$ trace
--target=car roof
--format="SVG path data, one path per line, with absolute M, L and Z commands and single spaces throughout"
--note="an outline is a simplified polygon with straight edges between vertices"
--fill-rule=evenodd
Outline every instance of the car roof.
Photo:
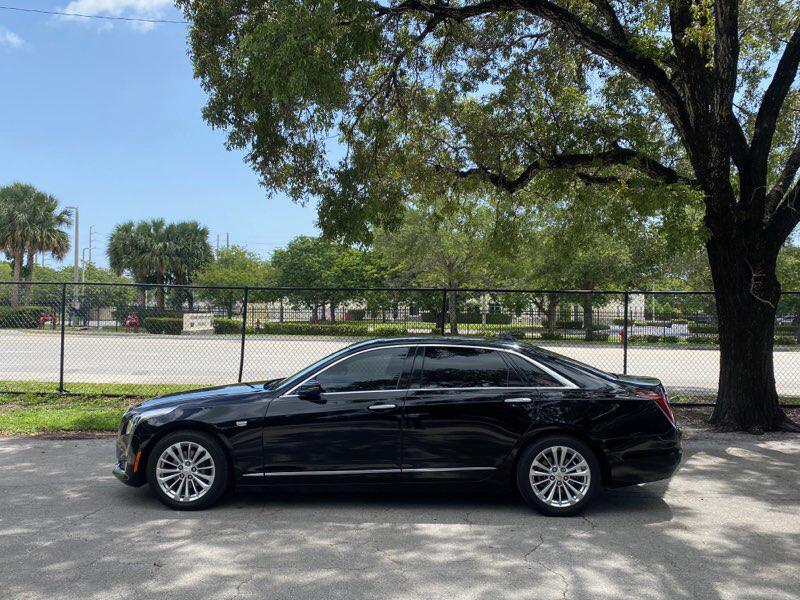
M 493 347 L 503 349 L 521 349 L 520 344 L 516 340 L 510 339 L 453 336 L 431 337 L 402 337 L 382 338 L 374 339 L 354 344 L 352 348 L 363 348 L 392 345 L 403 345 L 407 344 L 420 345 L 458 345 L 471 346 L 478 345 L 488 347 Z M 535 349 L 526 344 L 525 349 Z

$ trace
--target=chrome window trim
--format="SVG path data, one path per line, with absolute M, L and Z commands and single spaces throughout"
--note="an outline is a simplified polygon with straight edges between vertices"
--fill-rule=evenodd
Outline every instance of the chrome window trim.
M 257 477 L 310 476 L 347 475 L 382 474 L 405 473 L 409 472 L 420 473 L 482 471 L 493 471 L 498 469 L 494 467 L 438 467 L 436 468 L 403 468 L 381 469 L 359 469 L 337 470 L 297 471 L 286 471 L 255 473 L 244 474 L 243 477 Z
M 292 387 L 287 393 L 281 394 L 278 398 L 297 397 L 293 392 L 303 385 L 328 369 L 345 360 L 367 352 L 394 348 L 411 347 L 435 347 L 464 348 L 504 352 L 516 355 L 535 366 L 562 383 L 562 386 L 512 386 L 496 387 L 420 388 L 408 388 L 404 390 L 397 389 L 389 390 L 364 390 L 344 392 L 325 392 L 326 395 L 394 392 L 423 391 L 482 390 L 503 389 L 565 390 L 580 388 L 576 384 L 544 365 L 520 352 L 511 349 L 477 345 L 436 343 L 426 344 L 396 344 L 364 349 L 345 356 L 324 367 L 301 382 Z

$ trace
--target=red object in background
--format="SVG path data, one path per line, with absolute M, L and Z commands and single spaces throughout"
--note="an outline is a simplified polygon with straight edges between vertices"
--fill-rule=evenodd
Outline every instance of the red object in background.
M 138 315 L 134 314 L 129 314 L 126 318 L 125 323 L 126 333 L 130 333 L 131 326 L 134 330 L 134 333 L 138 333 L 139 329 L 139 320 Z
M 620 338 L 622 343 L 624 344 L 626 337 L 627 330 L 626 328 L 622 328 L 620 331 Z
M 56 314 L 53 312 L 51 313 L 42 313 L 39 318 L 39 328 L 44 329 L 46 323 L 51 321 L 52 327 L 50 328 L 54 329 L 57 327 L 58 321 Z

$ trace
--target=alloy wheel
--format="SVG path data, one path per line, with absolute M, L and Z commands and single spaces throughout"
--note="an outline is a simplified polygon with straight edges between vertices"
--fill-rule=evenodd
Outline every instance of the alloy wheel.
M 530 467 L 529 478 L 532 490 L 538 499 L 549 507 L 562 508 L 576 505 L 586 496 L 590 488 L 591 480 L 591 471 L 588 463 L 584 456 L 575 449 L 565 446 L 550 446 L 540 451 L 534 459 Z
M 160 455 L 156 467 L 156 475 L 159 487 L 166 496 L 178 502 L 191 502 L 202 498 L 212 486 L 216 473 L 215 463 L 209 451 L 200 444 L 190 441 L 181 441 L 168 446 Z

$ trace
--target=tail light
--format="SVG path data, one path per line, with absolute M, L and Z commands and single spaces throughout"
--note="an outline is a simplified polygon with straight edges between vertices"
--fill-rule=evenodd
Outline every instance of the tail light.
M 638 390 L 634 393 L 638 397 L 653 400 L 657 403 L 659 407 L 673 424 L 675 424 L 675 418 L 668 401 L 665 391 Z

